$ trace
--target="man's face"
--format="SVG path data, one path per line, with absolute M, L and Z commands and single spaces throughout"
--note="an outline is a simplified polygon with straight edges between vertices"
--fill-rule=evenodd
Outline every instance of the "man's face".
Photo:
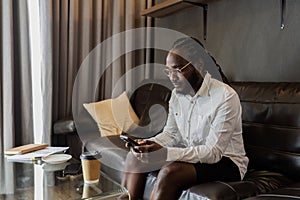
M 186 60 L 174 53 L 170 52 L 167 57 L 166 60 L 166 66 L 170 73 L 169 72 L 169 77 L 177 92 L 186 94 L 191 92 L 193 87 L 194 86 L 190 86 L 195 82 L 194 79 L 197 79 L 194 67 L 190 64 Z M 180 69 L 183 67 L 185 68 L 180 71 L 182 72 L 178 72 L 178 69 Z M 185 67 L 183 66 L 188 65 Z

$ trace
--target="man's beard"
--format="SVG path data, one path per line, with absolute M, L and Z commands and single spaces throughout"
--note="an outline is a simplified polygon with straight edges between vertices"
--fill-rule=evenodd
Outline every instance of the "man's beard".
M 193 75 L 183 81 L 182 81 L 181 85 L 184 87 L 180 88 L 176 88 L 176 90 L 178 93 L 185 94 L 194 94 L 198 91 L 195 91 L 195 89 L 199 89 L 194 87 L 198 87 L 198 86 L 200 79 L 198 75 L 198 73 L 193 73 Z

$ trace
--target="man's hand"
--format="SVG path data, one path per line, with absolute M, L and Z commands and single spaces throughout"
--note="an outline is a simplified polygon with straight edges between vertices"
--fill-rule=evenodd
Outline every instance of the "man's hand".
M 153 141 L 147 140 L 135 140 L 141 145 L 139 146 L 135 146 L 131 148 L 131 151 L 136 158 L 143 162 L 151 162 L 166 161 L 167 157 L 167 149 L 163 147 L 157 143 Z
M 159 149 L 163 148 L 162 146 L 157 143 L 153 141 L 147 140 L 136 140 L 140 146 L 135 146 L 133 147 L 136 152 L 143 153 L 147 153 L 159 150 Z

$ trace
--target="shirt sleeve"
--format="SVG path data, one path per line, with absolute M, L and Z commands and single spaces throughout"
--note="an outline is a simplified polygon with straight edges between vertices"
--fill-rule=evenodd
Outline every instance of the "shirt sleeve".
M 241 134 L 236 132 L 236 126 L 241 127 L 241 108 L 239 99 L 236 93 L 225 94 L 224 101 L 218 105 L 216 110 L 215 115 L 211 122 L 209 132 L 203 145 L 194 146 L 182 148 L 170 147 L 167 148 L 167 161 L 180 161 L 194 163 L 200 162 L 203 163 L 215 163 L 219 161 L 226 150 L 228 145 L 235 145 L 231 143 L 240 141 L 231 141 L 233 134 Z
M 177 124 L 175 119 L 173 109 L 174 103 L 176 96 L 175 98 L 174 90 L 171 97 L 171 98 L 169 102 L 169 109 L 167 121 L 165 126 L 162 132 L 155 136 L 156 137 L 149 138 L 149 140 L 154 141 L 162 146 L 166 147 L 170 147 L 175 146 L 181 141 L 181 136 L 178 129 Z

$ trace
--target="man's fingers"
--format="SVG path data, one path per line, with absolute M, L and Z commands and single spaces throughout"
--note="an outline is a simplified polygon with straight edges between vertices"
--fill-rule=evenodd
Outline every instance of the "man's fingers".
M 148 152 L 149 152 L 149 150 L 148 146 L 145 145 L 141 146 L 137 146 L 133 148 L 137 150 L 137 152 L 143 153 Z
M 133 147 L 132 146 L 130 143 L 126 142 L 125 145 L 126 149 L 127 148 Z
M 145 145 L 146 143 L 146 141 L 142 139 L 136 139 L 138 140 L 134 140 L 140 145 Z

